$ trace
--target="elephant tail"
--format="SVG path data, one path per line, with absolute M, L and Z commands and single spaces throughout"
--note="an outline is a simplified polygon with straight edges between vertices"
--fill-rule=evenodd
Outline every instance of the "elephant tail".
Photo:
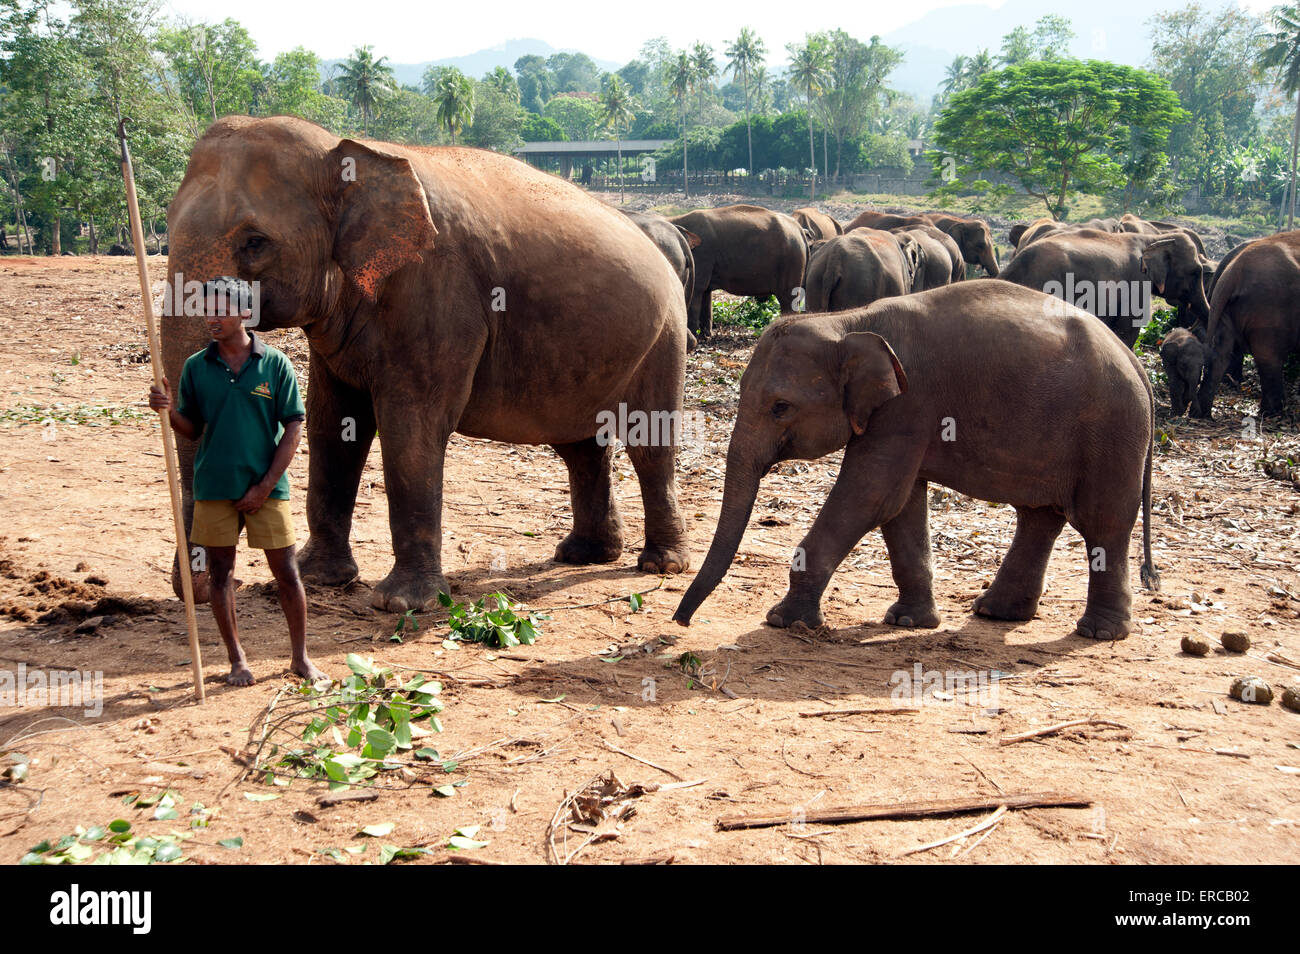
M 1140 571 L 1140 577 L 1143 588 L 1156 593 L 1160 590 L 1161 580 L 1160 574 L 1153 561 L 1151 547 L 1151 501 L 1152 467 L 1155 431 L 1155 401 L 1152 393 L 1150 413 L 1152 439 L 1148 444 L 1144 468 L 1142 499 L 1143 525 L 1143 561 Z

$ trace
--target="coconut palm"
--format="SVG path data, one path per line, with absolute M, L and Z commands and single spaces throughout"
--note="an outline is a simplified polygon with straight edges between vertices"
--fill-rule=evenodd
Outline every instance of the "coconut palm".
M 695 84 L 696 70 L 690 54 L 681 51 L 670 65 L 668 71 L 668 83 L 670 91 L 678 104 L 682 130 L 683 156 L 683 183 L 685 195 L 689 197 L 687 149 L 687 120 L 686 101 Z
M 694 83 L 696 91 L 700 94 L 697 103 L 697 107 L 703 107 L 703 95 L 708 86 L 719 73 L 713 55 L 712 46 L 696 41 L 691 53 L 691 61 L 695 76 Z
M 1262 68 L 1279 70 L 1278 83 L 1289 98 L 1300 90 L 1300 4 L 1274 8 L 1271 19 L 1275 31 L 1267 36 L 1268 47 L 1260 54 L 1258 63 Z M 1283 208 L 1287 211 L 1287 230 L 1293 229 L 1296 200 L 1297 150 L 1300 143 L 1300 97 L 1297 97 L 1292 136 L 1289 187 Z
M 810 198 L 815 200 L 816 174 L 815 151 L 813 135 L 813 117 L 815 98 L 823 89 L 828 78 L 828 64 L 829 58 L 824 38 L 819 35 L 809 35 L 803 45 L 788 44 L 787 49 L 792 57 L 788 73 L 789 83 L 806 96 L 807 104 L 811 175 Z
M 967 69 L 967 57 L 958 54 L 945 70 L 945 77 L 941 86 L 945 98 L 966 89 Z
M 474 108 L 474 92 L 472 82 L 459 69 L 448 67 L 443 70 L 436 80 L 434 89 L 433 100 L 436 106 L 436 117 L 439 124 L 447 127 L 451 137 L 452 145 L 455 145 L 457 132 L 473 122 Z
M 753 157 L 750 97 L 751 73 L 760 68 L 767 51 L 763 41 L 748 27 L 744 27 L 735 41 L 726 49 L 725 54 L 728 58 L 727 68 L 732 72 L 733 80 L 740 79 L 743 87 L 745 100 L 745 114 L 749 154 L 748 170 L 752 175 L 754 166 Z
M 623 80 L 615 74 L 609 81 L 601 97 L 602 110 L 601 115 L 602 124 L 606 127 L 613 127 L 618 143 L 617 147 L 620 193 L 620 203 L 624 202 L 624 189 L 623 166 L 621 150 L 621 131 L 634 119 L 631 94 Z
M 366 45 L 356 49 L 352 57 L 344 61 L 337 79 L 337 85 L 342 97 L 353 105 L 361 115 L 363 134 L 368 134 L 368 124 L 380 102 L 392 92 L 396 85 L 392 68 L 387 65 L 387 56 L 375 59 L 370 46 Z

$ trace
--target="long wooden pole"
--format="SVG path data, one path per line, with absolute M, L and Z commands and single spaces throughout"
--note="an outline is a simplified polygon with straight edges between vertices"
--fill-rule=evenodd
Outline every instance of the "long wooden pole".
M 202 704 L 206 701 L 195 604 L 189 558 L 187 552 L 179 469 L 175 448 L 175 439 L 168 412 L 160 411 L 161 432 L 176 535 L 176 547 L 186 612 L 191 658 L 191 667 L 197 701 Z M 154 380 L 156 387 L 163 388 L 162 352 L 159 334 L 153 310 L 151 288 L 145 256 L 144 240 L 133 171 L 123 119 L 118 119 L 118 132 L 121 148 L 121 164 L 126 190 L 132 237 L 138 268 Z

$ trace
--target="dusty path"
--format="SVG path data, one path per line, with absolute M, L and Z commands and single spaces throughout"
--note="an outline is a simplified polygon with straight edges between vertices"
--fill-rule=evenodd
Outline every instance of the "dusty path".
M 362 825 L 393 822 L 387 843 L 441 847 L 459 826 L 480 825 L 478 858 L 542 862 L 548 825 L 563 797 L 610 768 L 624 782 L 672 782 L 670 775 L 611 750 L 612 745 L 701 785 L 644 795 L 619 837 L 586 848 L 580 863 L 671 857 L 677 862 L 881 861 L 973 826 L 981 816 L 717 832 L 718 816 L 766 812 L 808 818 L 821 807 L 1052 790 L 1090 797 L 1093 808 L 1012 811 L 992 830 L 906 859 L 921 862 L 1283 862 L 1295 857 L 1300 823 L 1300 714 L 1228 699 L 1231 678 L 1254 673 L 1278 687 L 1300 673 L 1261 658 L 1271 650 L 1300 661 L 1300 495 L 1292 484 L 1263 476 L 1254 461 L 1300 451 L 1294 427 L 1263 442 L 1241 439 L 1239 416 L 1221 402 L 1216 425 L 1168 424 L 1155 476 L 1157 562 L 1165 575 L 1163 594 L 1137 594 L 1138 632 L 1122 643 L 1098 644 L 1070 635 L 1086 588 L 1081 539 L 1068 528 L 1058 544 L 1040 617 L 1024 625 L 975 620 L 967 610 L 1009 543 L 1013 512 L 934 489 L 931 514 L 942 628 L 912 633 L 878 623 L 894 592 L 879 534 L 864 539 L 833 580 L 824 634 L 794 634 L 761 625 L 765 610 L 783 594 L 788 558 L 834 481 L 835 459 L 787 465 L 765 481 L 740 560 L 688 630 L 668 623 L 686 580 L 670 579 L 634 614 L 626 599 L 581 609 L 556 609 L 649 590 L 658 582 L 631 569 L 642 527 L 637 485 L 625 456 L 617 460 L 629 549 L 617 566 L 567 568 L 548 559 L 569 521 L 565 472 L 550 450 L 457 440 L 449 454 L 444 560 L 459 600 L 502 589 L 551 614 L 538 643 L 506 653 L 444 647 L 443 614 L 425 614 L 419 632 L 393 644 L 394 617 L 369 610 L 369 587 L 389 569 L 390 542 L 378 449 L 365 476 L 354 535 L 363 581 L 347 592 L 312 591 L 311 647 L 318 665 L 342 677 L 348 651 L 445 674 L 443 732 L 425 741 L 455 765 L 451 798 L 420 784 L 367 803 L 319 808 L 320 785 L 230 784 L 243 770 L 222 747 L 238 751 L 287 679 L 287 643 L 264 563 L 241 550 L 240 628 L 259 684 L 244 690 L 223 686 L 224 658 L 211 618 L 200 610 L 210 702 L 190 706 L 184 616 L 166 581 L 172 539 L 156 424 L 140 403 L 149 383 L 131 259 L 0 260 L 0 668 L 103 671 L 104 712 L 89 719 L 77 708 L 0 708 L 0 750 L 32 758 L 28 780 L 0 790 L 0 862 L 16 862 L 35 843 L 123 816 L 147 833 L 185 829 L 121 802 L 127 793 L 175 790 L 183 810 L 197 802 L 218 812 L 185 846 L 185 858 L 200 862 L 357 863 L 378 858 L 378 840 L 353 837 Z M 699 563 L 714 528 L 737 381 L 753 339 L 738 334 L 697 352 L 689 359 L 688 404 L 711 418 L 705 435 L 681 455 L 679 481 Z M 928 698 L 915 714 L 802 717 L 801 712 L 890 707 L 895 672 L 1007 672 L 994 700 Z M 1183 656 L 1181 636 L 1244 628 L 1255 642 L 1248 655 Z M 1003 747 L 1002 737 L 1093 715 L 1126 727 L 1087 726 Z M 305 464 L 292 467 L 295 516 L 304 535 Z M 305 376 L 305 348 L 296 332 L 274 335 Z M 82 615 L 111 615 L 91 634 L 74 633 Z M 56 622 L 34 620 L 71 599 L 71 612 Z M 677 661 L 686 652 L 700 663 L 689 675 Z M 238 836 L 244 847 L 226 850 L 216 842 Z M 242 793 L 280 796 L 255 803 Z

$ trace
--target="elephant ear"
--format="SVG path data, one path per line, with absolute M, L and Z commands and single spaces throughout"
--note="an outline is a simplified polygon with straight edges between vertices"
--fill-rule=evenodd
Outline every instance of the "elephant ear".
M 1141 258 L 1141 265 L 1143 273 L 1149 275 L 1153 286 L 1157 294 L 1163 294 L 1168 277 L 1169 265 L 1169 255 L 1173 248 L 1173 241 L 1168 239 L 1162 239 L 1148 245 L 1143 251 Z
M 675 226 L 687 241 L 689 248 L 694 249 L 698 247 L 702 242 L 700 236 L 680 226 Z
M 925 252 L 921 246 L 912 236 L 899 236 L 899 243 L 909 271 L 909 292 L 916 292 L 924 290 L 925 266 Z
M 840 377 L 845 411 L 855 434 L 861 435 L 865 430 L 871 415 L 880 405 L 907 392 L 908 386 L 906 374 L 889 344 L 879 335 L 869 332 L 857 332 L 846 335 L 841 344 L 842 350 Z
M 333 257 L 345 274 L 367 297 L 374 299 L 383 280 L 403 266 L 420 260 L 424 252 L 432 248 L 437 234 L 424 190 L 407 159 L 378 151 L 357 141 L 344 139 L 327 156 L 329 174 L 337 178 Z

